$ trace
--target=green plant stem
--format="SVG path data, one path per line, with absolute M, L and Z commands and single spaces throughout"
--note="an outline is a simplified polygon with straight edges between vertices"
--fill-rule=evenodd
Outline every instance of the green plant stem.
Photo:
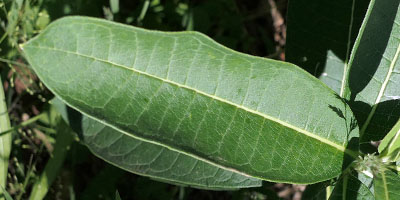
M 193 13 L 192 8 L 189 8 L 187 15 L 188 19 L 188 21 L 186 25 L 186 30 L 188 31 L 192 31 L 194 30 L 194 26 Z
M 0 185 L 4 188 L 6 188 L 6 184 L 8 169 L 8 162 L 11 149 L 11 131 L 11 127 L 6 105 L 5 98 L 2 81 L 0 77 L 0 132 L 7 132 L 7 134 L 1 134 L 0 137 L 0 156 L 1 160 L 0 163 Z M 3 194 L 2 190 L 0 194 Z
M 150 0 L 147 0 L 145 1 L 140 14 L 138 18 L 137 17 L 137 21 L 140 25 L 145 16 L 147 12 L 150 2 Z
M 49 133 L 53 133 L 54 134 L 58 132 L 54 129 L 52 128 L 50 128 L 43 126 L 37 124 L 36 126 L 35 124 L 35 128 L 37 128 L 39 130 Z
M 9 34 L 6 32 L 5 32 L 0 39 L 0 45 L 7 36 Z
M 17 130 L 19 128 L 24 127 L 31 124 L 35 122 L 45 115 L 46 115 L 46 113 L 42 113 L 25 121 L 16 126 L 15 126 L 10 129 L 4 130 L 0 132 L 0 136 L 2 136 L 13 131 Z M 2 111 L 1 113 L 3 113 Z
M 3 4 L 3 6 L 1 6 L 3 11 L 6 17 L 8 13 L 8 12 L 6 8 L 6 6 L 4 0 L 1 0 L 1 1 Z
M 182 200 L 183 200 L 185 196 L 185 187 L 181 186 L 179 188 L 179 198 L 177 199 Z
M 0 62 L 9 63 L 7 64 L 12 64 L 23 67 L 26 67 L 26 65 L 20 63 L 10 60 L 2 58 L 0 58 Z M 0 42 L 1 44 L 1 40 Z
M 34 200 L 38 200 L 43 199 L 46 195 L 48 191 L 50 186 L 57 176 L 61 168 L 66 156 L 68 150 L 70 145 L 73 141 L 73 135 L 71 130 L 66 123 L 62 120 L 58 123 L 57 132 L 56 143 L 55 148 L 51 157 L 47 163 L 44 170 L 39 179 L 35 182 L 29 199 Z

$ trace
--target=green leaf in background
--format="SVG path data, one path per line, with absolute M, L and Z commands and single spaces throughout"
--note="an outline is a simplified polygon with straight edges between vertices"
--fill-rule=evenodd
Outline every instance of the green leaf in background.
M 400 50 L 400 23 L 399 0 L 385 1 L 380 1 L 372 0 L 353 50 L 349 63 L 350 67 L 348 85 L 344 97 L 350 101 L 351 107 L 355 114 L 360 125 L 361 144 L 367 143 L 380 140 L 384 137 L 398 120 L 400 115 L 400 63 L 398 62 Z
M 194 32 L 171 33 L 146 30 L 98 19 L 85 17 L 67 17 L 52 23 L 38 36 L 23 46 L 27 59 L 45 85 L 61 99 L 69 105 L 106 125 L 123 132 L 126 136 L 163 146 L 211 163 L 225 169 L 271 181 L 297 183 L 313 183 L 333 178 L 340 175 L 345 159 L 358 156 L 356 152 L 347 149 L 349 140 L 358 136 L 358 129 L 355 124 L 351 110 L 334 92 L 309 74 L 291 64 L 242 54 L 231 50 L 216 43 L 204 35 Z
M 374 178 L 374 182 L 375 198 L 378 200 L 395 200 L 400 199 L 400 179 L 399 175 L 389 170 L 381 170 Z
M 400 119 L 391 130 L 385 137 L 381 142 L 378 148 L 381 157 L 387 157 L 388 161 L 397 161 L 399 157 L 400 151 L 400 136 L 399 138 L 400 132 Z
M 369 0 L 290 0 L 288 6 L 287 27 L 288 25 L 286 48 L 286 60 L 295 64 L 303 68 L 318 78 L 340 95 L 344 81 L 344 76 L 345 67 L 348 68 L 348 63 L 351 51 L 368 6 Z
M 367 185 L 363 184 L 364 183 L 358 179 L 356 171 L 352 171 L 354 172 L 343 174 L 342 176 L 336 184 L 334 189 L 329 199 L 330 200 L 373 200 L 375 199 L 373 193 L 372 193 Z
M 61 114 L 64 119 L 80 137 L 83 143 L 97 156 L 114 165 L 130 172 L 159 179 L 157 180 L 168 181 L 177 184 L 181 184 L 210 189 L 227 189 L 251 187 L 257 187 L 261 186 L 261 180 L 245 176 L 226 170 L 217 167 L 205 162 L 155 144 L 144 142 L 128 136 L 123 133 L 116 130 L 86 116 L 68 107 L 59 99 L 55 99 L 51 102 Z

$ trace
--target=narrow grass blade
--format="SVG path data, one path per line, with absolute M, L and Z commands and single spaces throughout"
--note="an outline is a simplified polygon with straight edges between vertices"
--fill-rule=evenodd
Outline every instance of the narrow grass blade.
M 9 157 L 11 149 L 11 132 L 6 134 L 0 135 L 0 185 L 4 188 L 6 188 L 7 175 L 8 171 L 8 165 Z M 0 132 L 6 131 L 10 129 L 11 129 L 6 102 L 1 77 L 0 80 Z

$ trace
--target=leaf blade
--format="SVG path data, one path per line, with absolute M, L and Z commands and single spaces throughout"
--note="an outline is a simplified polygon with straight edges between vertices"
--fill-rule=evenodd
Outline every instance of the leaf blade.
M 72 17 L 62 19 L 52 24 L 39 36 L 23 47 L 28 59 L 43 82 L 68 105 L 109 126 L 115 128 L 129 136 L 151 143 L 174 149 L 193 157 L 216 164 L 224 168 L 268 180 L 302 183 L 316 182 L 337 176 L 340 171 L 345 155 L 349 154 L 354 157 L 355 153 L 346 149 L 348 140 L 357 135 L 358 130 L 350 125 L 352 116 L 350 109 L 329 89 L 305 72 L 290 64 L 258 58 L 235 52 L 219 45 L 203 35 L 196 33 L 170 33 L 150 31 L 90 18 Z M 317 152 L 317 159 L 326 161 L 331 164 L 314 166 L 314 161 L 299 153 L 295 148 L 302 148 L 307 155 Z M 292 170 L 282 170 L 277 167 L 286 162 Z M 57 60 L 42 60 L 43 56 L 57 58 Z M 284 82 L 289 77 L 293 78 L 293 82 Z M 305 174 L 311 171 L 317 175 L 310 176 Z M 300 116 L 307 110 L 307 118 Z M 291 157 L 305 158 L 300 161 Z M 44 66 L 59 66 L 48 69 Z M 308 108 L 308 103 L 314 106 Z M 294 97 L 300 101 L 293 101 Z

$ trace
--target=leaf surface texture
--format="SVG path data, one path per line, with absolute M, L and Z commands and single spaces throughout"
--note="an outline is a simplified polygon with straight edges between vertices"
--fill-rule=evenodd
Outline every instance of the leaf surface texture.
M 354 152 L 346 149 L 349 140 L 358 135 L 358 129 L 354 124 L 354 118 L 349 108 L 334 92 L 312 76 L 296 66 L 291 64 L 247 55 L 233 51 L 216 43 L 204 35 L 194 32 L 184 32 L 172 33 L 146 30 L 98 19 L 83 17 L 67 17 L 53 23 L 41 34 L 23 46 L 27 59 L 46 86 L 68 105 L 98 121 L 118 130 L 128 136 L 172 149 L 229 170 L 267 180 L 294 183 L 312 183 L 336 177 L 340 172 L 346 156 L 357 156 Z
M 161 146 L 135 139 L 84 115 L 68 107 L 59 99 L 55 99 L 51 102 L 61 114 L 63 118 L 79 136 L 81 140 L 94 154 L 108 162 L 118 167 L 137 174 L 147 176 L 161 181 L 184 185 L 189 185 L 193 187 L 200 187 L 210 189 L 229 189 L 261 186 L 261 180 L 245 176 L 226 170 L 222 169 L 210 164 L 186 155 Z

